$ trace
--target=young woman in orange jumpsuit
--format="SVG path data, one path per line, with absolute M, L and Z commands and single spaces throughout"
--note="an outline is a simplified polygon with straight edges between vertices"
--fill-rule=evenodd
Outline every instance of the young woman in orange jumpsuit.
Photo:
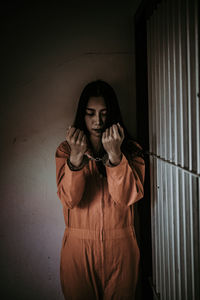
M 112 87 L 101 79 L 88 84 L 81 94 L 75 119 L 73 126 L 68 128 L 65 141 L 60 144 L 56 152 L 56 165 L 57 193 L 62 203 L 66 227 L 63 239 L 61 254 L 60 269 L 61 287 L 66 300 L 93 300 L 97 299 L 114 300 L 134 299 L 137 280 L 140 254 L 134 230 L 134 203 L 143 197 L 143 191 L 145 167 L 141 147 L 131 139 L 123 123 L 116 95 Z

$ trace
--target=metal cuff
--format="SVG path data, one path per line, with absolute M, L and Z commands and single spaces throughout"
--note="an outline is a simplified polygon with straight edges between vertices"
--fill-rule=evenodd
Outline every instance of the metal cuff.
M 86 157 L 84 154 L 83 159 L 80 166 L 77 167 L 75 166 L 71 163 L 69 158 L 67 158 L 66 162 L 68 166 L 71 171 L 78 171 L 82 169 L 83 169 L 83 168 L 88 162 L 88 160 L 87 155 Z

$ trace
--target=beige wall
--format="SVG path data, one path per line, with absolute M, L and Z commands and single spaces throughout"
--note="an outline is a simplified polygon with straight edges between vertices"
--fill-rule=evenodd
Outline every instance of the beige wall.
M 17 299 L 63 299 L 61 294 L 59 278 L 59 260 L 62 236 L 64 229 L 64 223 L 61 204 L 56 194 L 55 165 L 54 157 L 56 148 L 60 142 L 64 140 L 66 128 L 73 120 L 79 96 L 83 87 L 90 81 L 100 78 L 109 82 L 114 88 L 119 98 L 121 109 L 127 126 L 132 134 L 136 135 L 135 95 L 133 37 L 133 15 L 139 1 L 127 1 L 118 3 L 114 1 L 103 2 L 83 1 L 87 5 L 55 6 L 26 7 L 22 4 L 6 7 L 1 17 L 4 24 L 4 34 L 2 43 L 4 52 L 2 56 L 4 67 L 3 71 L 1 127 L 3 131 L 1 135 L 1 178 L 0 182 L 1 198 L 0 236 L 1 242 L 1 271 L 3 286 L 8 296 L 3 299 L 10 299 L 11 295 Z

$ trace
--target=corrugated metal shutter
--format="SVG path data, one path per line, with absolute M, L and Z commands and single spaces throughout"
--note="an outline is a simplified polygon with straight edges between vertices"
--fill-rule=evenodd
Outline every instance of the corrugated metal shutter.
M 153 284 L 157 294 L 163 299 L 169 300 L 178 299 L 184 300 L 200 299 L 200 164 L 200 131 L 199 74 L 199 50 L 198 13 L 197 0 L 168 0 L 160 3 L 154 11 L 152 15 L 147 22 L 148 82 L 149 114 L 150 166 L 151 174 L 151 208 L 152 224 Z

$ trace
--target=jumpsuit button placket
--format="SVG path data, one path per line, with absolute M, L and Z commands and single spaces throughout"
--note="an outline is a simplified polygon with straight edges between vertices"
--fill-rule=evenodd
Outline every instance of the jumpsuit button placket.
M 103 243 L 104 235 L 104 230 L 102 228 L 101 233 L 101 240 Z

